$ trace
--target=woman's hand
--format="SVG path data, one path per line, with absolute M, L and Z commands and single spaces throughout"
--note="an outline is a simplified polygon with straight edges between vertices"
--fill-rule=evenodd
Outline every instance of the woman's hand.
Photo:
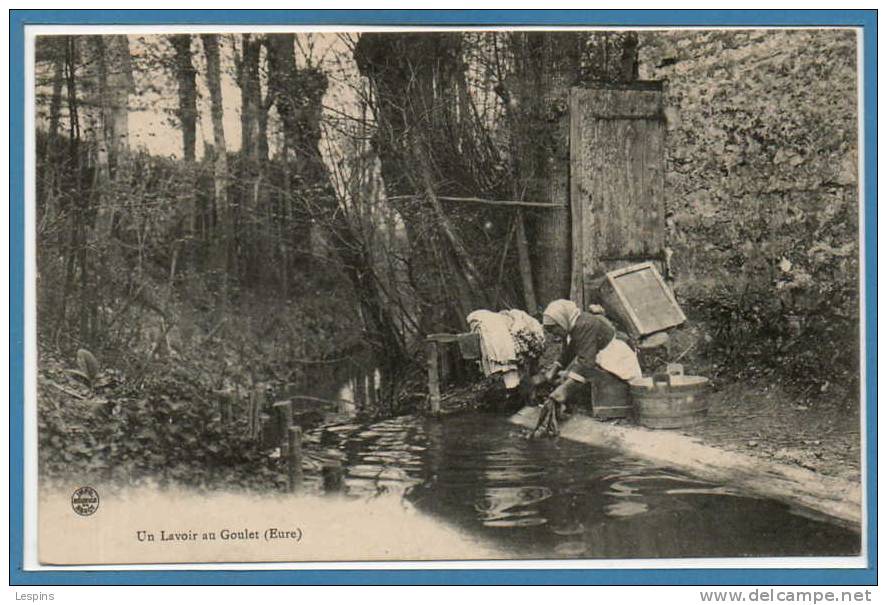
M 564 372 L 559 372 L 560 368 L 560 363 L 555 363 L 550 366 L 546 371 L 544 375 L 546 382 L 552 382 L 555 377 L 560 377 Z

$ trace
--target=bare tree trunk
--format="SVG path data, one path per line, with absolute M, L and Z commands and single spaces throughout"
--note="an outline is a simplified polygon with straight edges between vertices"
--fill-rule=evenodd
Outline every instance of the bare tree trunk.
M 269 79 L 269 94 L 273 95 L 276 108 L 281 120 L 284 139 L 284 153 L 289 154 L 298 154 L 297 112 L 296 99 L 298 94 L 297 85 L 297 74 L 295 58 L 294 34 L 268 34 Z
M 295 45 L 294 34 L 268 34 L 267 39 L 268 64 L 269 78 L 268 82 L 269 94 L 281 120 L 283 135 L 283 181 L 281 189 L 280 206 L 282 218 L 279 247 L 281 257 L 280 270 L 280 278 L 283 295 L 288 297 L 290 284 L 291 252 L 292 248 L 300 245 L 298 233 L 293 220 L 292 191 L 292 165 L 298 153 L 295 120 L 296 82 Z
M 215 234 L 215 249 L 213 254 L 215 266 L 223 272 L 223 297 L 227 298 L 227 288 L 228 274 L 231 268 L 229 255 L 233 234 L 233 227 L 227 189 L 228 168 L 227 163 L 227 150 L 223 122 L 223 104 L 221 86 L 220 61 L 218 36 L 214 34 L 201 34 L 207 65 L 207 84 L 210 95 L 213 132 L 214 162 L 214 197 L 220 227 Z
M 236 78 L 241 94 L 241 149 L 237 172 L 237 203 L 234 218 L 235 232 L 240 243 L 242 278 L 249 280 L 259 278 L 265 273 L 262 264 L 269 256 L 261 229 L 254 219 L 260 211 L 259 202 L 263 168 L 259 158 L 261 121 L 260 115 L 263 111 L 259 69 L 263 41 L 259 35 L 240 34 L 240 53 L 235 55 Z M 252 216 L 252 220 L 244 219 Z
M 259 127 L 259 116 L 262 102 L 259 78 L 259 62 L 262 43 L 261 39 L 250 34 L 241 34 L 241 52 L 237 65 L 237 78 L 241 93 L 241 152 L 243 157 L 253 162 L 258 160 L 259 147 L 258 143 Z
M 64 84 L 64 55 L 62 51 L 57 51 L 53 61 L 52 97 L 51 96 L 49 115 L 49 133 L 52 140 L 59 135 L 61 107 L 62 99 L 62 91 Z
M 261 72 L 258 81 L 258 94 L 260 98 L 260 103 L 257 109 L 257 116 L 258 120 L 256 138 L 258 160 L 263 163 L 268 161 L 269 157 L 268 130 L 268 124 L 269 112 L 274 103 L 275 99 L 271 85 L 272 74 L 270 74 L 272 57 L 270 47 L 269 35 L 261 37 L 261 42 L 257 52 Z M 262 97 L 262 82 L 261 73 L 267 74 L 264 83 L 267 90 Z
M 79 109 L 75 74 L 76 70 L 77 44 L 76 38 L 72 36 L 65 36 L 65 78 L 67 95 L 68 121 L 68 166 L 71 176 L 70 181 L 78 194 L 81 190 L 80 167 L 80 138 Z M 73 289 L 76 269 L 77 251 L 85 244 L 82 240 L 83 204 L 82 195 L 76 195 L 70 209 L 71 220 L 69 224 L 70 235 L 66 261 L 65 276 L 62 292 L 57 334 L 63 330 L 68 322 L 67 314 L 68 308 L 68 301 Z
M 515 66 L 513 77 L 508 83 L 508 101 L 506 105 L 510 125 L 515 176 L 516 195 L 551 203 L 553 208 L 535 213 L 529 222 L 530 257 L 537 301 L 541 305 L 569 295 L 571 253 L 569 203 L 569 116 L 565 109 L 570 87 L 578 80 L 579 57 L 583 44 L 583 34 L 576 32 L 549 33 L 531 32 L 510 33 L 510 43 Z
M 94 91 L 100 108 L 99 121 L 99 130 L 96 134 L 96 160 L 98 172 L 97 185 L 97 195 L 98 215 L 95 235 L 101 243 L 109 241 L 113 230 L 115 211 L 106 193 L 122 152 L 128 149 L 128 121 L 129 117 L 128 98 L 133 86 L 128 40 L 125 35 L 93 36 L 92 60 L 97 66 L 97 86 Z
M 177 114 L 182 132 L 183 158 L 186 163 L 193 163 L 196 158 L 197 99 L 196 70 L 193 65 L 192 38 L 190 34 L 177 34 L 168 36 L 174 50 L 174 68 L 178 92 L 178 105 Z M 198 259 L 195 238 L 199 229 L 198 204 L 195 193 L 191 192 L 184 201 L 185 211 L 183 234 L 184 256 Z
M 612 79 L 629 81 L 637 78 L 638 39 L 636 33 L 532 32 L 516 32 L 509 35 L 510 47 L 515 67 L 512 78 L 507 83 L 506 103 L 512 136 L 515 180 L 525 197 L 551 202 L 553 208 L 535 214 L 528 228 L 534 279 L 539 301 L 543 305 L 554 299 L 569 296 L 571 273 L 570 179 L 569 114 L 567 109 L 571 86 L 580 86 L 586 81 Z
M 190 34 L 176 34 L 169 37 L 175 53 L 175 72 L 178 89 L 178 116 L 181 125 L 183 140 L 183 158 L 189 162 L 194 162 L 196 155 L 197 99 L 196 77 L 197 73 L 193 65 Z
M 93 180 L 93 190 L 97 207 L 97 214 L 95 235 L 103 242 L 109 239 L 113 225 L 113 210 L 106 206 L 106 189 L 110 181 L 110 167 L 111 141 L 113 134 L 110 112 L 108 76 L 108 60 L 105 39 L 101 36 L 90 36 L 91 61 L 96 71 L 96 80 L 92 91 L 99 108 L 98 122 L 93 132 L 95 147 L 95 176 Z
M 105 101 L 107 104 L 105 130 L 109 149 L 111 168 L 113 173 L 121 153 L 129 149 L 129 95 L 134 89 L 134 84 L 130 51 L 128 39 L 126 35 L 103 36 L 105 44 L 105 55 L 108 62 L 107 77 L 107 96 Z
M 60 158 L 58 154 L 59 147 L 62 95 L 64 84 L 65 52 L 59 42 L 64 42 L 63 38 L 53 39 L 53 66 L 52 89 L 49 111 L 48 135 L 43 160 L 43 171 L 44 177 L 37 182 L 38 188 L 38 198 L 44 203 L 37 208 L 42 211 L 44 217 L 54 218 L 57 214 L 56 200 L 60 175 Z

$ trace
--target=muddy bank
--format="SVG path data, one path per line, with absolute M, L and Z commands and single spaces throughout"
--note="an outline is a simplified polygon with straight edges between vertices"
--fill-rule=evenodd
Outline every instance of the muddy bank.
M 860 483 L 861 445 L 859 410 L 857 402 L 849 403 L 839 399 L 797 400 L 778 387 L 747 387 L 740 385 L 729 385 L 709 396 L 709 415 L 706 422 L 698 426 L 680 430 L 682 434 L 697 437 L 704 443 L 727 450 L 739 452 L 763 459 L 797 466 L 825 475 L 856 483 Z

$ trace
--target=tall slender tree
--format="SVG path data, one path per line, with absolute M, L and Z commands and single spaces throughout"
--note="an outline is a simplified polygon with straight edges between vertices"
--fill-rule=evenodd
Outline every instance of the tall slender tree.
M 218 34 L 200 34 L 206 60 L 207 69 L 206 78 L 210 96 L 213 142 L 213 170 L 215 210 L 218 222 L 214 240 L 214 264 L 223 274 L 225 285 L 223 296 L 227 296 L 227 281 L 231 266 L 230 252 L 233 241 L 233 226 L 232 215 L 228 197 L 228 175 L 227 148 L 223 120 L 224 112 L 221 83 L 221 75 L 219 41 Z
M 178 103 L 177 116 L 179 120 L 182 133 L 183 157 L 186 161 L 194 161 L 196 156 L 196 134 L 198 113 L 197 108 L 197 92 L 196 79 L 197 73 L 193 63 L 192 46 L 192 36 L 188 34 L 174 34 L 169 37 L 174 53 L 175 74 L 178 92 Z

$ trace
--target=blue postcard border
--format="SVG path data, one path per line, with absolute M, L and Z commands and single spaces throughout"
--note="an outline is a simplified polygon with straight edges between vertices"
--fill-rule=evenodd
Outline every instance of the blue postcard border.
M 387 10 L 11 10 L 10 15 L 10 385 L 10 502 L 10 585 L 318 585 L 323 584 L 388 585 L 877 585 L 877 10 L 601 10 Z M 868 561 L 865 569 L 628 569 L 586 570 L 568 569 L 502 570 L 485 569 L 407 570 L 299 570 L 27 571 L 23 567 L 24 288 L 24 99 L 24 34 L 26 25 L 183 24 L 266 25 L 280 23 L 311 25 L 515 25 L 734 26 L 849 26 L 863 29 L 863 93 L 865 314 L 867 486 L 865 497 L 869 514 L 867 527 Z

